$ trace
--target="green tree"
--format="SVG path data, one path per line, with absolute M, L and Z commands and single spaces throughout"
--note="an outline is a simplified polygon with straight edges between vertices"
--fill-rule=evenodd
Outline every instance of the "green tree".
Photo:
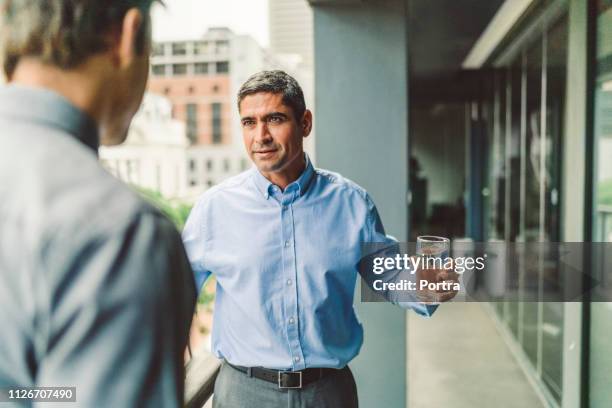
M 607 205 L 612 206 L 612 179 L 607 179 L 600 182 L 598 186 L 597 199 L 597 205 Z
M 157 191 L 136 186 L 132 186 L 142 197 L 156 207 L 173 222 L 179 231 L 183 229 L 188 216 L 191 210 L 192 206 L 182 202 L 173 202 L 165 198 Z

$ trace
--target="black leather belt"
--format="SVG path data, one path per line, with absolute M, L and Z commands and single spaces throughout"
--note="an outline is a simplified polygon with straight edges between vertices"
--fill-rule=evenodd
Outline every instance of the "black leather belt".
M 276 384 L 282 389 L 298 389 L 304 387 L 309 384 L 319 380 L 332 373 L 338 371 L 338 369 L 330 368 L 309 368 L 299 371 L 286 371 L 263 368 L 264 367 L 246 367 L 233 365 L 226 361 L 228 365 L 237 370 L 250 376 L 257 378 Z

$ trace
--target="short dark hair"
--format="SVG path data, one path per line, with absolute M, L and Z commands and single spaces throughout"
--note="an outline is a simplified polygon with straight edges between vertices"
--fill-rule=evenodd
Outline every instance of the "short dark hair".
M 73 68 L 86 60 L 90 56 L 103 51 L 108 48 L 108 33 L 119 28 L 127 10 L 138 7 L 146 18 L 137 40 L 138 52 L 143 52 L 146 46 L 147 34 L 150 30 L 150 8 L 154 2 L 164 3 L 158 0 L 5 0 L 2 12 L 0 43 L 5 74 L 10 78 L 20 58 L 26 56 L 36 56 L 44 62 L 66 69 Z
M 301 120 L 306 110 L 306 105 L 302 89 L 296 80 L 291 76 L 285 72 L 280 70 L 273 70 L 269 71 L 262 71 L 251 76 L 241 87 L 238 93 L 238 108 L 240 111 L 240 105 L 243 99 L 247 96 L 262 92 L 266 92 L 283 95 L 283 103 L 291 108 L 297 120 Z

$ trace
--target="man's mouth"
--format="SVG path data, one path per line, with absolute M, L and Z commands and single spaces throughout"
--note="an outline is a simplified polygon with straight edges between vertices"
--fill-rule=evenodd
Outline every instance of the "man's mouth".
M 277 149 L 264 149 L 266 150 L 262 150 L 254 151 L 255 154 L 263 155 L 267 155 L 273 153 L 277 151 Z

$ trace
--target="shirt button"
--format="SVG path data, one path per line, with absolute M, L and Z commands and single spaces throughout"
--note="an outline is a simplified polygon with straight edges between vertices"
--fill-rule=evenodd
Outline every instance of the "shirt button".
M 288 286 L 292 285 L 292 280 L 291 279 L 287 279 L 287 282 L 286 282 Z
M 290 240 L 286 240 L 288 241 L 285 241 L 284 245 L 285 247 L 289 247 L 290 245 Z
M 294 322 L 294 318 L 290 318 L 289 320 L 289 324 L 293 324 Z
M 297 362 L 301 361 L 300 360 L 300 358 L 301 357 L 298 356 L 294 357 L 294 361 Z
M 288 210 L 288 206 L 284 206 L 282 207 L 283 211 L 287 211 Z

